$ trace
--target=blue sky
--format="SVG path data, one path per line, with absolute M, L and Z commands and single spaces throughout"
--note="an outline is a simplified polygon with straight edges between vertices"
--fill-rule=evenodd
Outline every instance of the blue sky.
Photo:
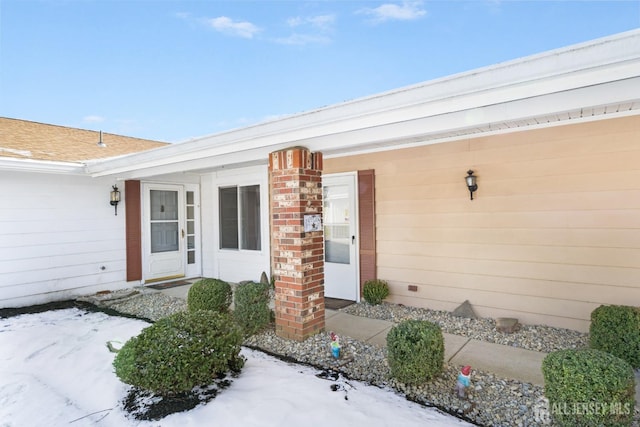
M 172 142 L 181 141 L 286 115 L 309 110 L 640 27 L 640 0 L 574 1 L 509 1 L 503 0 L 439 1 L 221 0 L 179 1 L 157 0 L 0 0 L 0 116 L 82 128 Z

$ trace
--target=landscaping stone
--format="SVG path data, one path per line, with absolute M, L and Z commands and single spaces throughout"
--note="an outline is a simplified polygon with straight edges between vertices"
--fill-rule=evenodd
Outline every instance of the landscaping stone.
M 260 280 L 260 283 L 265 284 L 270 284 L 269 278 L 268 277 L 266 273 L 267 272 L 262 272 Z
M 475 313 L 469 301 L 467 300 L 466 300 L 452 312 L 453 315 L 459 317 L 473 319 L 478 319 L 478 317 Z
M 496 329 L 500 332 L 510 334 L 515 332 L 519 327 L 518 319 L 514 318 L 496 318 Z

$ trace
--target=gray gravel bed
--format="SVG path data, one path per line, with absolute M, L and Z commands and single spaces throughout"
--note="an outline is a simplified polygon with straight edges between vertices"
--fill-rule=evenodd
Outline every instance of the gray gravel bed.
M 139 287 L 141 288 L 130 289 L 81 297 L 79 300 L 91 303 L 97 306 L 106 307 L 122 313 L 129 314 L 138 317 L 155 321 L 180 311 L 187 310 L 187 305 L 186 300 L 166 295 L 156 290 Z
M 278 337 L 272 327 L 262 332 L 247 338 L 243 344 L 290 360 L 341 373 L 351 379 L 358 380 L 399 393 L 414 401 L 430 406 L 434 406 L 468 421 L 485 426 L 509 426 L 528 427 L 553 425 L 548 417 L 547 406 L 542 387 L 510 379 L 498 377 L 492 373 L 474 369 L 472 373 L 472 383 L 466 399 L 458 399 L 453 390 L 460 367 L 446 365 L 443 374 L 421 386 L 407 386 L 390 378 L 386 349 L 344 336 L 340 337 L 342 349 L 340 359 L 334 359 L 331 355 L 330 346 L 331 340 L 328 332 L 315 335 L 302 342 L 293 341 Z M 537 350 L 550 351 L 555 349 L 583 347 L 586 342 L 586 335 L 567 330 L 540 326 L 525 326 L 517 333 L 506 336 L 495 331 L 495 324 L 488 319 L 472 320 L 455 317 L 448 313 L 387 304 L 372 306 L 365 303 L 350 306 L 342 311 L 352 314 L 397 322 L 407 319 L 421 319 L 430 320 L 440 324 L 445 332 Z M 171 297 L 154 290 L 139 288 L 134 291 L 122 291 L 108 295 L 87 297 L 82 299 L 124 313 L 154 320 L 186 309 L 186 302 L 182 299 Z M 636 406 L 636 420 L 632 426 L 639 427 L 638 410 Z
M 520 325 L 519 330 L 511 334 L 502 333 L 496 330 L 495 321 L 489 318 L 471 319 L 454 316 L 450 312 L 411 307 L 396 304 L 384 303 L 373 306 L 364 302 L 346 307 L 340 311 L 354 315 L 384 320 L 398 323 L 407 319 L 426 320 L 439 324 L 444 332 L 484 341 L 548 353 L 556 350 L 586 348 L 589 344 L 588 334 L 572 330 L 541 325 Z

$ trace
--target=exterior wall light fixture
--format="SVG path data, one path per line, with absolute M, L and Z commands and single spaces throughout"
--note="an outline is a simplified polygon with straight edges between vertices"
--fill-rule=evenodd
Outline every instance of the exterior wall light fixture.
M 477 189 L 478 188 L 476 180 L 476 176 L 473 175 L 474 171 L 473 170 L 469 170 L 467 171 L 467 175 L 465 178 L 466 184 L 469 190 L 470 194 L 470 199 L 473 200 L 473 194 Z
M 119 191 L 117 186 L 113 184 L 112 189 L 110 193 L 110 205 L 114 206 L 115 210 L 115 214 L 117 217 L 117 206 L 120 201 L 120 191 Z

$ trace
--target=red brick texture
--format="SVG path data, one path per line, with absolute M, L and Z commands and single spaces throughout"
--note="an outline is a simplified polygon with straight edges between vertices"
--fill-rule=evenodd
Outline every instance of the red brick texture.
M 270 154 L 269 163 L 271 193 L 270 204 L 272 231 L 272 261 L 275 279 L 275 289 L 276 333 L 281 337 L 301 341 L 325 329 L 324 292 L 324 250 L 323 231 L 304 232 L 304 214 L 322 214 L 322 153 L 312 153 L 304 147 L 295 147 Z

